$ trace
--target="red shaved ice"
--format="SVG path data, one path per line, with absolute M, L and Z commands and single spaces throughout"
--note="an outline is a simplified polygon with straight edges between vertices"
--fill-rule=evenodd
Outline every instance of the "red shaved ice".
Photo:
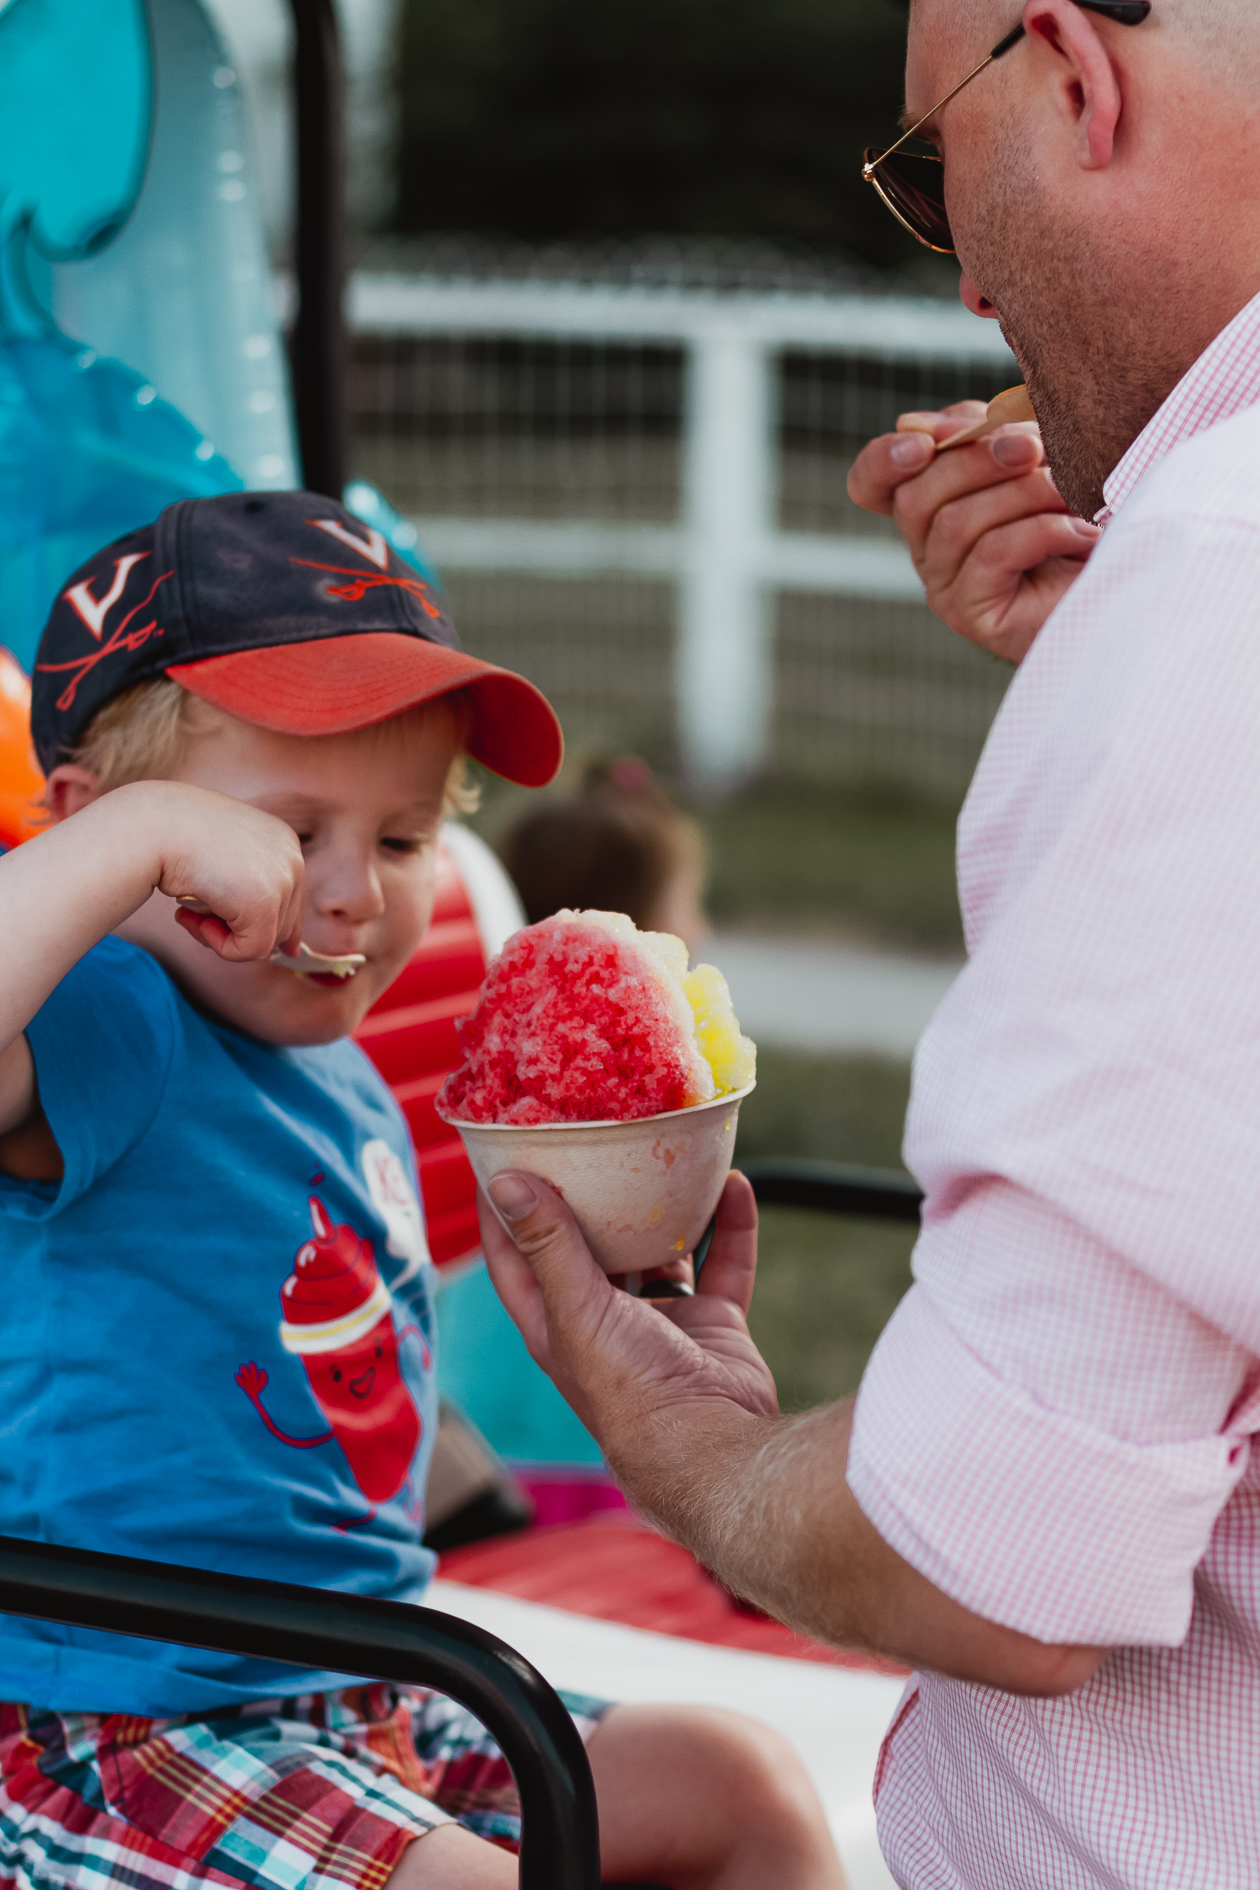
M 563 913 L 514 934 L 490 967 L 475 1011 L 457 1025 L 465 1062 L 447 1078 L 437 1099 L 444 1114 L 458 1121 L 525 1125 L 636 1119 L 692 1106 L 715 1095 L 714 1073 L 697 1047 L 693 1013 L 681 986 L 687 955 L 680 942 L 638 932 L 622 914 Z M 680 967 L 669 961 L 674 945 L 682 956 Z

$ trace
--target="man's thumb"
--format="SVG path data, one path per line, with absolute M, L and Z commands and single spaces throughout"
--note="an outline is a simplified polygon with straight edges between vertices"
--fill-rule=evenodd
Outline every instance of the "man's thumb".
M 529 1215 L 538 1204 L 539 1198 L 538 1190 L 530 1176 L 514 1171 L 506 1171 L 494 1177 L 487 1183 L 487 1192 L 503 1220 L 511 1227 Z
M 570 1210 L 562 1198 L 540 1178 L 513 1169 L 501 1173 L 487 1183 L 488 1195 L 515 1245 L 527 1260 L 542 1285 L 558 1279 L 573 1285 L 582 1273 L 573 1263 L 578 1253 L 598 1273 Z

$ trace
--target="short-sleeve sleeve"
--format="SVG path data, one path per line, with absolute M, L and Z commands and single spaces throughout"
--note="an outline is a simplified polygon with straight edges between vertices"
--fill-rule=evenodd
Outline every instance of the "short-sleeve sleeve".
M 60 983 L 27 1027 L 42 1106 L 65 1163 L 64 1179 L 44 1211 L 52 1215 L 76 1199 L 140 1141 L 159 1109 L 174 1059 L 180 1027 L 176 1003 L 167 975 L 146 951 L 109 937 L 87 954 Z

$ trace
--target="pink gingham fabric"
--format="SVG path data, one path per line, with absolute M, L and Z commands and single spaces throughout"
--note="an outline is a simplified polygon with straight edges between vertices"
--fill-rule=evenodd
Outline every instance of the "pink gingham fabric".
M 959 822 L 959 879 L 970 959 L 919 1045 L 905 1152 L 927 1195 L 913 1287 L 877 1347 L 860 1390 L 848 1476 L 857 1500 L 888 1542 L 943 1590 L 980 1614 L 1045 1640 L 1113 1647 L 1094 1681 L 1066 1699 L 1026 1699 L 924 1673 L 912 1679 L 882 1754 L 875 1788 L 881 1844 L 902 1890 L 1251 1890 L 1260 1885 L 1260 1453 L 1250 1449 L 1260 1410 L 1260 297 L 1216 337 L 1108 480 L 1105 536 L 1012 682 Z

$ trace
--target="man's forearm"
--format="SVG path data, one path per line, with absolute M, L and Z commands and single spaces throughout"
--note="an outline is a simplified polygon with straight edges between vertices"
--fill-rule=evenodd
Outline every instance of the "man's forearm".
M 860 1509 L 844 1478 L 853 1408 L 851 1400 L 792 1418 L 762 1418 L 716 1401 L 657 1415 L 648 1425 L 606 1442 L 612 1467 L 648 1516 L 690 1549 L 733 1592 L 803 1632 L 832 1645 L 859 1648 L 1016 1692 L 1057 1695 L 1082 1684 L 1096 1668 L 1105 1650 L 1051 1647 L 984 1619 L 949 1598 L 889 1547 Z
M 800 1417 L 780 1418 L 772 1380 L 746 1329 L 755 1265 L 756 1209 L 747 1179 L 732 1173 L 719 1203 L 714 1240 L 699 1293 L 660 1310 L 616 1291 L 594 1263 L 567 1205 L 545 1183 L 524 1173 L 496 1176 L 480 1223 L 493 1280 L 536 1357 L 598 1440 L 617 1476 L 636 1503 L 669 1534 L 689 1547 L 731 1590 L 799 1629 L 835 1645 L 863 1648 L 1012 1691 L 1055 1695 L 1088 1680 L 1106 1650 L 1049 1647 L 974 1614 L 939 1590 L 888 1545 L 859 1508 L 845 1479 L 853 1404 L 836 1404 Z
M 636 1505 L 665 1531 L 684 1544 L 733 1592 L 811 1634 L 852 1645 L 863 1635 L 851 1591 L 853 1570 L 845 1550 L 833 1564 L 827 1548 L 838 1536 L 835 1492 L 818 1489 L 818 1455 L 831 1467 L 842 1489 L 850 1406 L 832 1406 L 800 1418 L 763 1418 L 717 1403 L 656 1417 L 647 1429 L 635 1428 L 626 1440 L 606 1440 L 611 1466 L 632 1493 Z

